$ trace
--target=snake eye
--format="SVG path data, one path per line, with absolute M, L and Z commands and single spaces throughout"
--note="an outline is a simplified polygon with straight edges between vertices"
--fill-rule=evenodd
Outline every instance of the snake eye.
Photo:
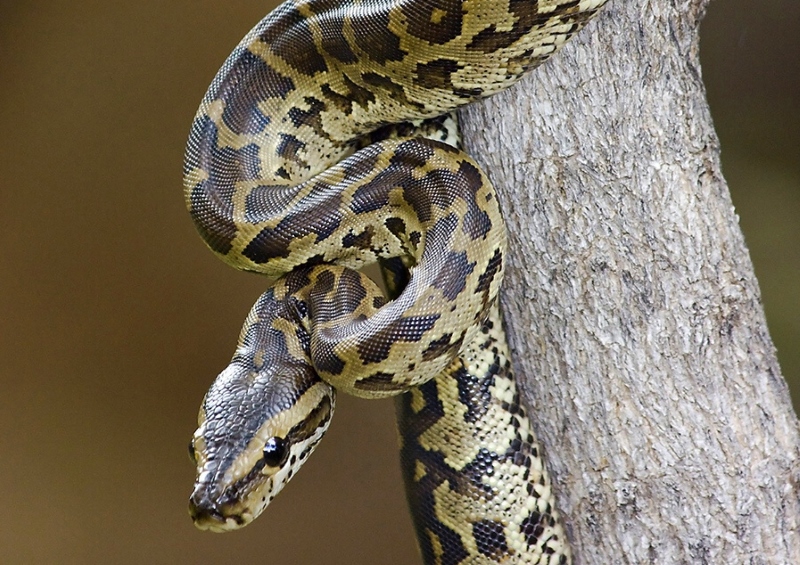
M 188 451 L 189 457 L 191 462 L 196 465 L 197 464 L 196 453 L 193 440 L 192 442 L 191 440 L 188 445 Z
M 288 454 L 284 440 L 282 438 L 272 437 L 266 443 L 263 452 L 263 458 L 266 465 L 270 467 L 277 467 L 284 463 Z

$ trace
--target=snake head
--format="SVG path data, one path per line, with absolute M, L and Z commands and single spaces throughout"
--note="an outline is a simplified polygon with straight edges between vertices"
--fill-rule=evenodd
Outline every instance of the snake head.
M 232 530 L 245 526 L 259 515 L 295 473 L 313 450 L 328 427 L 334 409 L 335 397 L 332 387 L 319 379 L 309 366 L 296 362 L 275 363 L 257 368 L 253 356 L 241 355 L 241 349 L 232 362 L 218 377 L 206 395 L 200 410 L 199 425 L 190 445 L 190 454 L 196 465 L 197 475 L 188 510 L 197 528 L 219 532 Z

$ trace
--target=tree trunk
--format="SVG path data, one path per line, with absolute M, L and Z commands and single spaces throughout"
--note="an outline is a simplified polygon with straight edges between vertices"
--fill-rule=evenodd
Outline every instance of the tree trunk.
M 707 1 L 616 1 L 556 56 L 513 89 L 461 112 L 467 149 L 482 164 L 497 187 L 509 230 L 510 246 L 503 300 L 514 358 L 567 521 L 578 563 L 800 563 L 798 480 L 798 425 L 765 323 L 757 282 L 720 167 L 719 148 L 701 82 L 698 52 L 698 29 Z

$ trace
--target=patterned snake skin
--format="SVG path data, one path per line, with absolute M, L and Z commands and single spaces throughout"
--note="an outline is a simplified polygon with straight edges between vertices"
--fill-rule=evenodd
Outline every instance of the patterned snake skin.
M 207 246 L 231 266 L 277 278 L 248 314 L 232 361 L 213 383 L 203 402 L 190 450 L 198 471 L 189 509 L 196 526 L 218 532 L 242 527 L 258 516 L 308 457 L 329 425 L 337 390 L 368 398 L 397 395 L 403 473 L 419 544 L 425 564 L 570 563 L 571 554 L 541 455 L 513 378 L 496 298 L 502 278 L 506 236 L 494 189 L 473 160 L 459 149 L 453 109 L 506 88 L 549 56 L 592 17 L 605 0 L 537 2 L 533 0 L 288 0 L 260 22 L 240 43 L 217 74 L 194 119 L 187 150 L 184 181 L 187 206 Z M 377 262 L 382 266 L 389 297 L 356 269 Z

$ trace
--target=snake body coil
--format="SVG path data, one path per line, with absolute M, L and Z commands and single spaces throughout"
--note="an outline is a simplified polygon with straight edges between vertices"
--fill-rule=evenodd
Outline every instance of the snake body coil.
M 336 389 L 367 398 L 399 394 L 398 411 L 403 474 L 425 564 L 505 563 L 568 563 L 571 556 L 539 451 L 513 379 L 496 297 L 502 277 L 506 237 L 494 190 L 474 161 L 457 147 L 455 119 L 445 113 L 506 87 L 541 62 L 578 30 L 605 1 L 462 0 L 302 0 L 283 3 L 244 38 L 217 74 L 195 117 L 185 159 L 186 204 L 208 246 L 233 267 L 279 277 L 256 304 L 244 324 L 236 354 L 204 398 L 191 448 L 198 472 L 189 508 L 197 527 L 219 531 L 242 527 L 262 511 L 313 450 L 331 420 Z M 380 261 L 391 300 L 355 268 Z

